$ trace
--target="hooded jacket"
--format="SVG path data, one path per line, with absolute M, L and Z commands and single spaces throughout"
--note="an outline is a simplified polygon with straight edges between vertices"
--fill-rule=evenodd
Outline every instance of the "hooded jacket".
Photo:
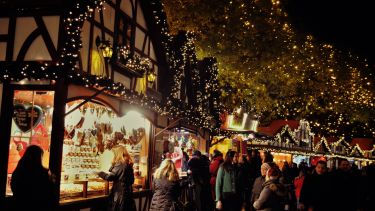
M 276 179 L 270 179 L 263 184 L 263 188 L 258 199 L 255 201 L 253 205 L 256 210 L 261 211 L 277 211 L 284 210 L 284 205 L 285 199 L 287 195 L 287 191 L 283 184 L 280 184 L 278 180 Z

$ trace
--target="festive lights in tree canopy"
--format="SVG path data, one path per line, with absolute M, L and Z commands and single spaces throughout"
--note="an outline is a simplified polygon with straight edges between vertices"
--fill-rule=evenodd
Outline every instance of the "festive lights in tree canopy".
M 176 32 L 181 29 L 194 32 L 196 36 L 196 43 L 199 57 L 216 57 L 218 62 L 220 90 L 222 90 L 221 101 L 230 111 L 239 106 L 245 107 L 249 111 L 262 116 L 261 123 L 269 122 L 273 119 L 296 119 L 305 118 L 310 122 L 315 133 L 322 135 L 344 136 L 350 138 L 357 136 L 375 137 L 375 92 L 373 71 L 368 65 L 365 59 L 360 58 L 348 52 L 343 52 L 328 44 L 316 42 L 311 35 L 303 35 L 296 33 L 288 20 L 288 15 L 283 8 L 285 1 L 267 0 L 258 0 L 244 1 L 240 0 L 222 1 L 200 0 L 162 0 L 167 16 L 168 24 L 172 33 Z

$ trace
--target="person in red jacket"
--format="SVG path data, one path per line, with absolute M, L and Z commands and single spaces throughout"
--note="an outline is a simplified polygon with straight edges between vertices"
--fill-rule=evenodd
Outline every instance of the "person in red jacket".
M 223 161 L 223 155 L 220 151 L 216 150 L 214 150 L 213 157 L 212 162 L 211 160 L 210 166 L 209 168 L 211 177 L 210 178 L 210 184 L 212 196 L 215 201 L 215 191 L 216 179 L 218 171 L 220 165 Z
M 299 202 L 300 194 L 302 187 L 305 176 L 305 174 L 304 170 L 300 170 L 299 175 L 299 176 L 294 179 L 295 194 L 297 202 L 297 207 L 299 207 Z

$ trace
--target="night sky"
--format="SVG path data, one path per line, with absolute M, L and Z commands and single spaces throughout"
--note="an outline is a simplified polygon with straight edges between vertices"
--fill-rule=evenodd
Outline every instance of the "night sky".
M 353 1 L 339 0 L 289 0 L 287 7 L 293 26 L 296 27 L 298 32 L 312 34 L 318 40 L 323 42 L 332 44 L 342 50 L 348 50 L 361 56 L 368 59 L 371 66 L 375 68 L 375 10 L 372 5 L 372 1 L 360 0 Z

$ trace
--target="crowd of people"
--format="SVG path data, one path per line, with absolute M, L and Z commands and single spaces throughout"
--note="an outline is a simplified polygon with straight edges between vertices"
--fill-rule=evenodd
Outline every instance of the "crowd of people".
M 305 161 L 299 164 L 284 162 L 282 169 L 274 163 L 272 154 L 266 153 L 262 160 L 260 154 L 257 150 L 249 150 L 245 156 L 233 151 L 228 151 L 225 155 L 216 149 L 210 159 L 206 155 L 202 155 L 199 151 L 195 151 L 187 163 L 189 187 L 193 193 L 187 208 L 180 203 L 177 197 L 169 197 L 170 203 L 156 203 L 152 200 L 152 210 L 227 210 L 236 211 L 245 210 L 254 211 L 258 210 L 267 211 L 299 210 L 314 211 L 336 210 L 345 211 L 360 211 L 375 210 L 374 202 L 374 175 L 375 165 L 371 164 L 359 170 L 356 166 L 345 159 L 338 159 L 338 168 L 328 168 L 326 162 L 322 160 L 309 167 Z M 154 198 L 160 198 L 160 189 L 167 191 L 169 185 L 161 186 L 156 185 Z M 173 182 L 175 188 L 181 188 L 181 184 L 177 178 Z M 153 209 L 154 204 L 159 205 L 159 209 Z M 169 158 L 162 162 L 169 162 L 173 163 Z M 156 184 L 160 176 L 156 176 Z M 165 171 L 166 176 L 170 174 Z M 175 193 L 181 193 L 174 190 Z
M 211 157 L 196 150 L 191 157 L 184 153 L 181 166 L 187 170 L 188 174 L 187 178 L 181 178 L 173 160 L 167 156 L 153 174 L 152 183 L 153 194 L 149 211 L 180 211 L 185 210 L 204 211 L 208 210 L 253 211 L 259 210 L 268 211 L 300 210 L 305 211 L 328 211 L 332 210 L 347 211 L 369 211 L 375 210 L 374 202 L 375 198 L 374 189 L 375 165 L 371 164 L 359 170 L 355 165 L 344 159 L 338 160 L 338 168 L 327 168 L 327 163 L 321 159 L 315 166 L 308 166 L 306 162 L 301 162 L 299 166 L 285 162 L 281 170 L 273 161 L 272 154 L 266 153 L 262 160 L 257 150 L 249 150 L 246 155 L 241 155 L 235 151 L 228 151 L 225 155 L 216 149 Z M 58 207 L 53 202 L 55 192 L 53 188 L 54 179 L 52 174 L 42 166 L 42 161 L 43 150 L 37 146 L 29 146 L 12 175 L 11 186 L 14 196 L 14 210 L 54 210 Z M 132 186 L 134 182 L 133 163 L 131 157 L 124 146 L 117 146 L 112 149 L 114 155 L 109 172 L 98 172 L 98 177 L 114 182 L 109 197 L 108 210 L 114 211 L 129 210 L 137 210 L 132 195 Z M 186 204 L 181 203 L 180 198 L 184 187 L 188 187 L 189 193 L 189 199 Z

